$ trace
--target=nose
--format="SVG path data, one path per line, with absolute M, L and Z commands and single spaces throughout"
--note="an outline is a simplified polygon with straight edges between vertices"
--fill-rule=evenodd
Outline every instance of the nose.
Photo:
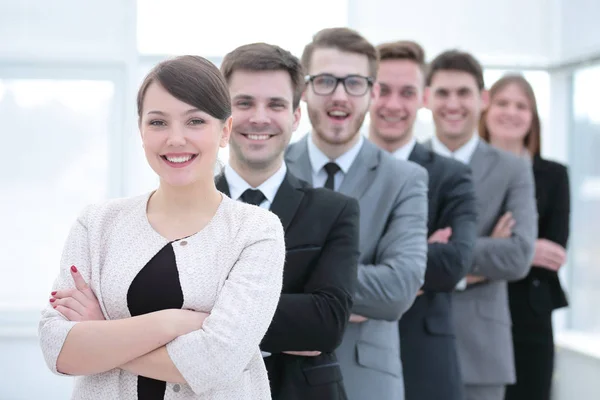
M 342 82 L 338 82 L 338 84 L 334 91 L 331 95 L 332 96 L 332 100 L 337 101 L 346 101 L 348 100 L 348 96 L 345 90 L 344 86 Z
M 403 105 L 399 95 L 396 94 L 388 96 L 384 101 L 383 104 L 385 108 L 392 110 L 397 110 L 395 111 L 402 109 Z
M 507 110 L 509 115 L 512 116 L 516 116 L 518 115 L 519 111 L 516 105 L 510 105 Z
M 445 104 L 447 109 L 452 110 L 458 110 L 460 106 L 460 103 L 457 95 L 455 94 L 450 94 L 447 99 L 446 104 Z
M 177 147 L 184 146 L 186 142 L 185 133 L 185 128 L 179 124 L 172 124 L 169 130 L 167 141 L 167 145 L 173 147 Z
M 270 121 L 270 119 L 268 113 L 264 106 L 258 106 L 260 107 L 256 107 L 254 112 L 250 118 L 250 122 L 254 125 L 261 125 L 259 126 L 268 125 Z

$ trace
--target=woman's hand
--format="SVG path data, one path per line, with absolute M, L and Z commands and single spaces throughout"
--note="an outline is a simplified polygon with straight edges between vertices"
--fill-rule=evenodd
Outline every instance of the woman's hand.
M 71 274 L 75 283 L 75 288 L 57 291 L 50 293 L 53 297 L 49 300 L 53 307 L 70 321 L 80 321 L 105 320 L 105 319 L 98 301 L 92 290 L 87 284 L 75 266 L 70 267 Z
M 562 265 L 566 262 L 566 252 L 563 247 L 553 242 L 546 239 L 537 239 L 535 246 L 534 258 L 532 264 L 541 267 L 554 271 L 558 271 Z

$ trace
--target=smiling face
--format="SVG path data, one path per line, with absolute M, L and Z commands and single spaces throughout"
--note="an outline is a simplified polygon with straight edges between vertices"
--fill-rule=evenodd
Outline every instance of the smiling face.
M 145 154 L 150 166 L 159 176 L 162 184 L 178 187 L 192 185 L 200 181 L 213 180 L 213 169 L 216 161 L 219 148 L 227 145 L 231 128 L 231 117 L 224 122 L 174 97 L 157 82 L 153 82 L 148 87 L 144 96 L 139 125 Z
M 358 135 L 372 99 L 375 95 L 374 89 L 370 88 L 361 96 L 348 95 L 341 81 L 332 94 L 326 95 L 319 95 L 314 92 L 313 86 L 309 84 L 305 91 L 303 98 L 306 102 L 309 116 L 313 130 L 315 142 L 320 142 L 328 146 L 339 146 L 349 148 L 358 140 Z M 308 72 L 312 76 L 328 74 L 338 78 L 343 78 L 353 74 L 362 77 L 369 77 L 369 60 L 367 56 L 362 54 L 341 51 L 333 48 L 317 48 L 312 55 Z
M 525 136 L 531 131 L 533 116 L 532 104 L 521 88 L 516 83 L 511 83 L 498 91 L 491 99 L 490 105 L 485 117 L 485 122 L 492 140 L 510 144 L 515 143 L 523 143 Z
M 293 90 L 292 81 L 289 73 L 283 70 L 269 71 L 256 71 L 236 70 L 231 76 L 229 80 L 230 95 L 232 99 L 233 127 L 231 138 L 231 151 L 230 155 L 232 163 L 239 163 L 251 169 L 277 169 L 281 164 L 285 149 L 300 120 L 300 108 L 293 109 Z
M 487 105 L 487 91 L 479 89 L 475 77 L 467 72 L 451 70 L 439 70 L 433 75 L 430 86 L 426 90 L 426 103 L 432 113 L 437 135 L 441 140 L 457 143 L 466 143 L 475 133 L 482 109 Z
M 420 66 L 412 60 L 385 60 L 380 63 L 377 80 L 380 86 L 379 96 L 373 103 L 370 109 L 370 135 L 375 141 L 383 143 L 390 147 L 398 148 L 407 143 L 412 137 L 412 133 L 418 110 L 423 106 L 423 95 L 424 77 Z

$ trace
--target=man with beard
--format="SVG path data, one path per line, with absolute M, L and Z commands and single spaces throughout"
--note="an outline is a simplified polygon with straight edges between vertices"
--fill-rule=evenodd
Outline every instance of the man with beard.
M 231 149 L 229 162 L 222 175 L 217 178 L 217 189 L 233 198 L 267 208 L 280 217 L 285 231 L 286 253 L 282 295 L 272 323 L 261 344 L 269 377 L 273 399 L 290 400 L 318 399 L 329 400 L 346 399 L 339 365 L 333 352 L 341 342 L 343 333 L 349 319 L 356 282 L 359 232 L 359 207 L 355 199 L 324 189 L 315 189 L 291 175 L 283 161 L 284 152 L 300 119 L 299 103 L 304 84 L 303 70 L 299 60 L 290 53 L 278 47 L 262 43 L 256 43 L 239 47 L 224 57 L 221 70 L 228 84 L 232 101 L 233 125 L 230 141 Z
M 369 140 L 398 158 L 415 162 L 427 169 L 429 176 L 429 207 L 428 220 L 429 238 L 427 267 L 423 292 L 400 320 L 401 350 L 407 400 L 464 400 L 453 326 L 451 294 L 457 284 L 466 274 L 471 265 L 476 237 L 476 207 L 474 187 L 469 167 L 457 161 L 438 155 L 417 142 L 413 130 L 418 110 L 423 106 L 425 58 L 422 46 L 410 41 L 383 43 L 377 47 L 380 59 L 377 81 L 380 86 L 380 97 L 371 105 L 370 115 Z
M 318 187 L 323 186 L 358 199 L 360 207 L 360 256 L 358 270 L 358 283 L 355 293 L 353 313 L 342 342 L 336 353 L 340 362 L 348 397 L 355 400 L 382 399 L 404 399 L 404 393 L 397 321 L 410 306 L 423 282 L 426 263 L 427 243 L 427 172 L 417 164 L 397 160 L 365 139 L 359 132 L 371 101 L 377 94 L 377 88 L 374 84 L 378 62 L 375 47 L 356 32 L 347 28 L 331 28 L 318 32 L 305 48 L 302 59 L 307 75 L 308 85 L 303 95 L 313 129 L 307 137 L 290 146 L 286 154 L 286 161 L 291 172 Z

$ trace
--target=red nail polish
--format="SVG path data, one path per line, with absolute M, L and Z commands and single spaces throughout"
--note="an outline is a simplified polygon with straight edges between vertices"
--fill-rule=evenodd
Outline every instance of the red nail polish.
M 52 302 L 55 302 L 56 299 L 53 298 L 48 301 Z
M 53 291 L 52 293 L 51 291 L 51 295 L 54 295 L 52 296 L 56 295 L 57 291 Z
M 77 272 L 77 268 L 73 265 L 72 267 L 71 265 L 71 271 L 75 273 Z

